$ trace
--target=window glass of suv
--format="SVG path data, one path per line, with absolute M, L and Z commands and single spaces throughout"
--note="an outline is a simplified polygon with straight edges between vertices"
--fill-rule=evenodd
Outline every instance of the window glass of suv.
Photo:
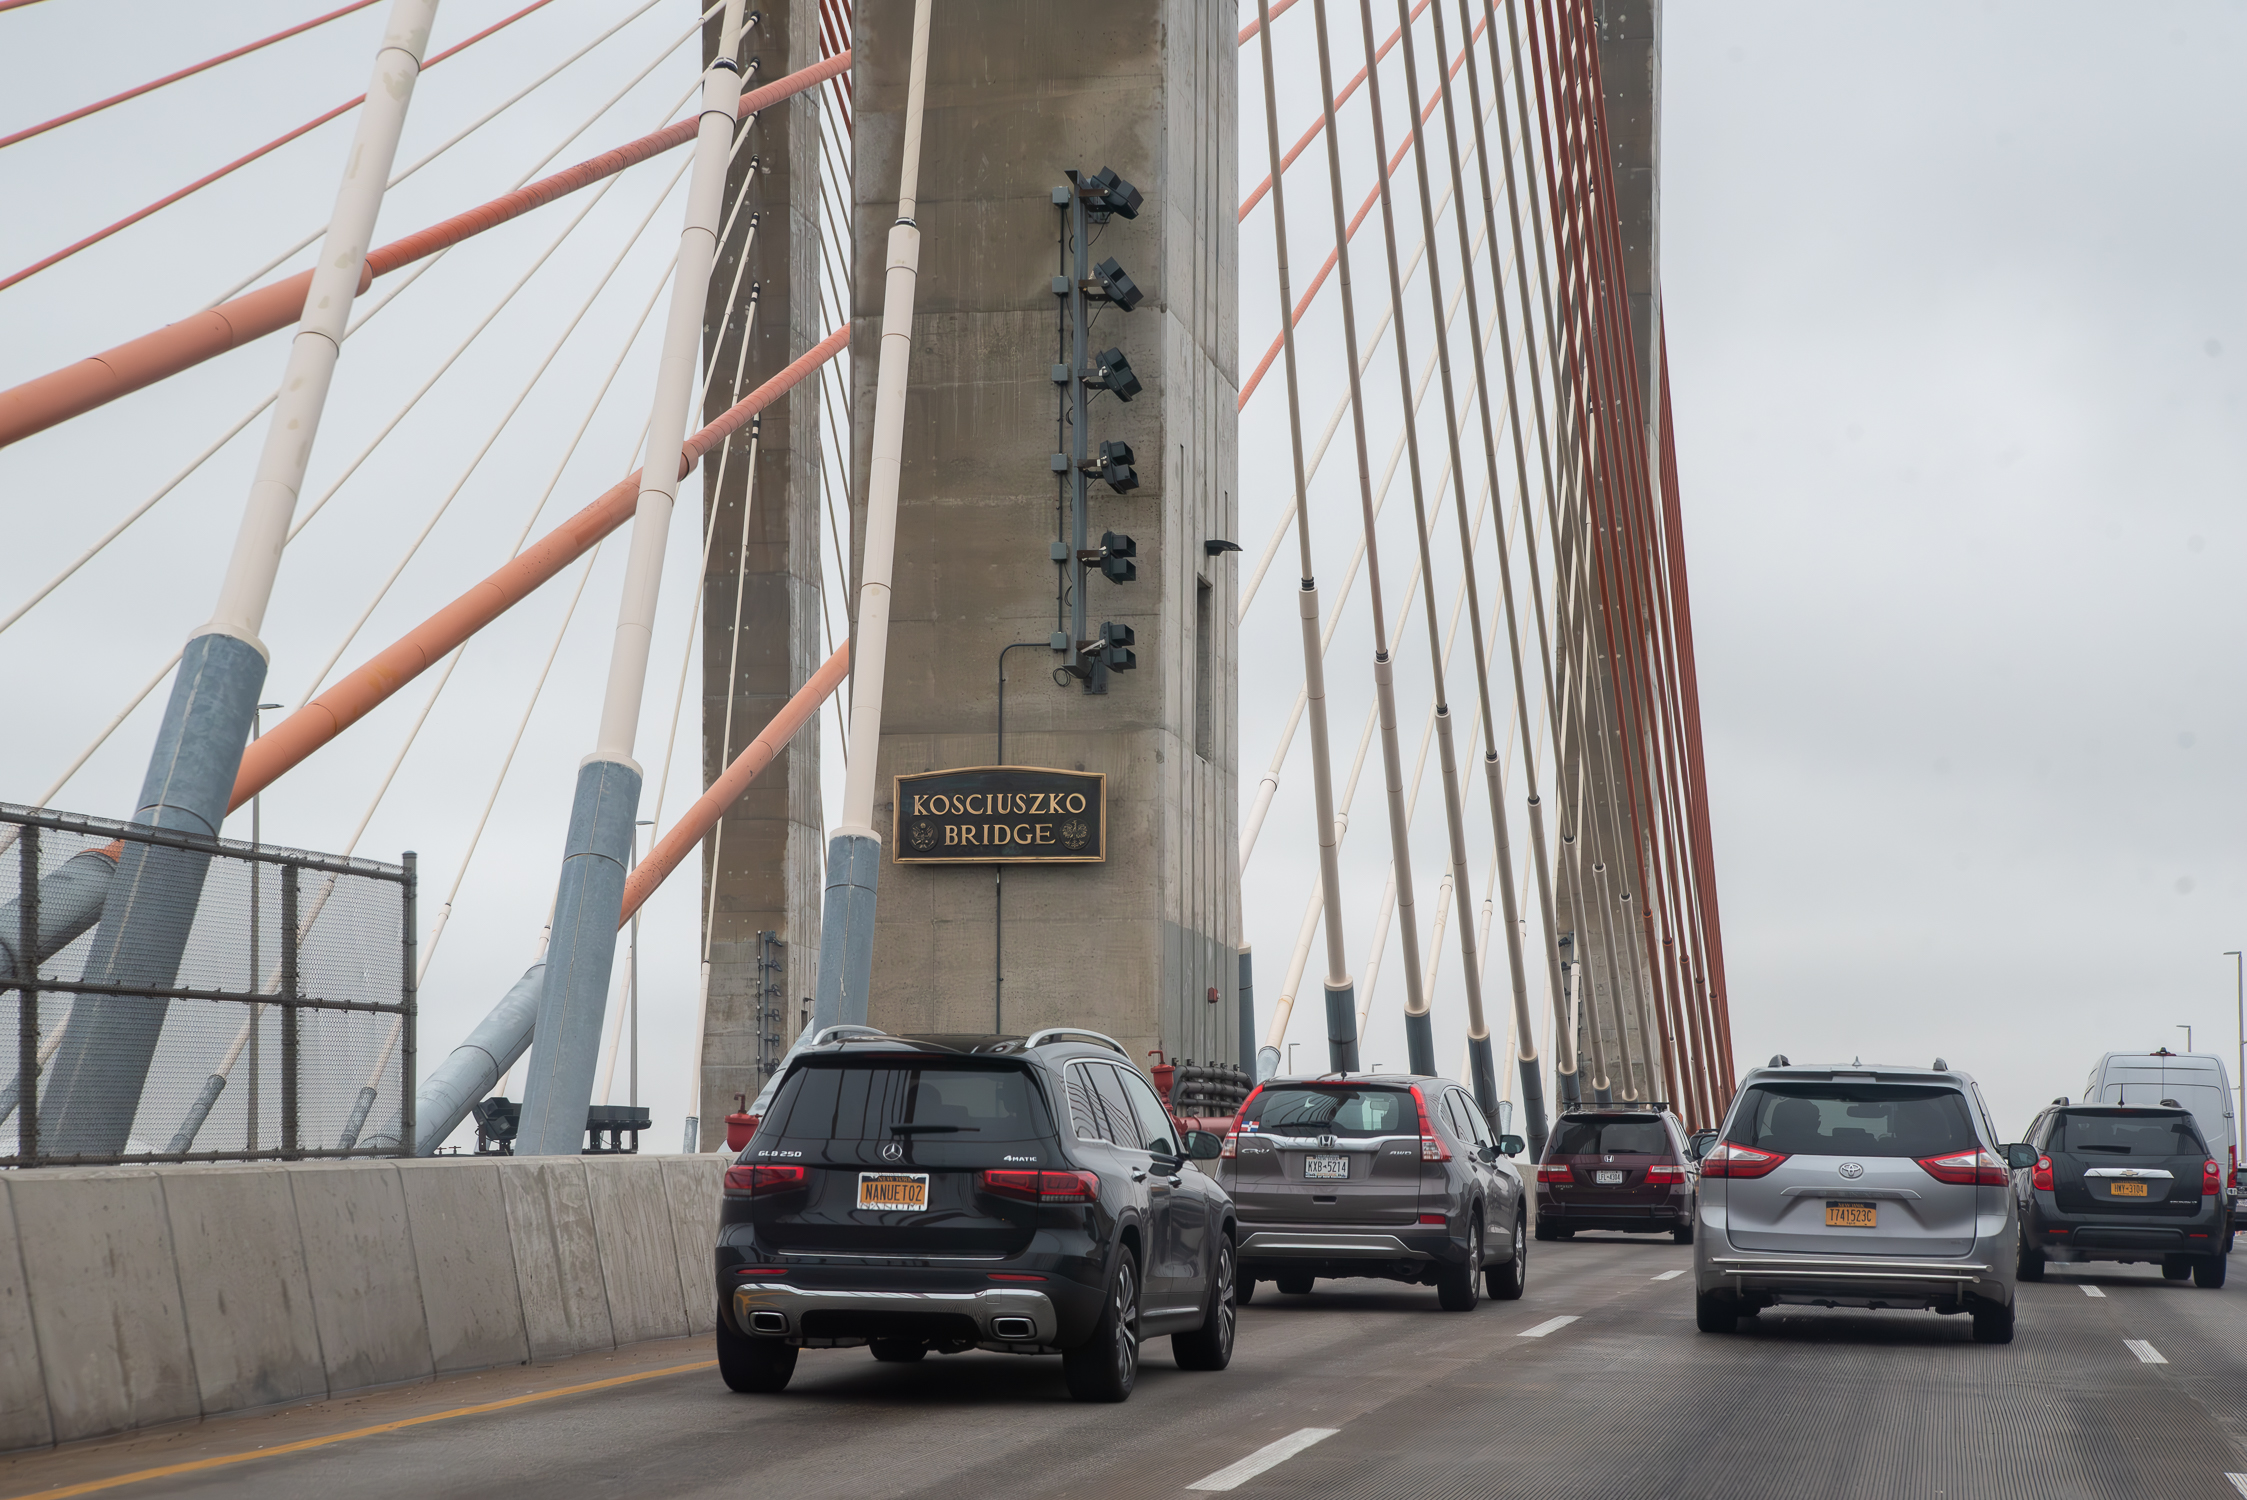
M 1731 1142 L 1783 1154 L 1885 1156 L 1921 1158 L 1974 1148 L 1978 1142 L 1966 1100 L 1954 1087 L 1772 1079 L 1747 1090 L 1726 1137 Z
M 884 1140 L 900 1126 L 919 1128 L 908 1132 L 987 1143 L 1042 1139 L 1046 1132 L 1028 1079 L 1019 1068 L 934 1059 L 844 1058 L 809 1060 L 785 1081 L 773 1105 L 773 1118 L 780 1136 L 833 1140 Z
M 2113 1158 L 2199 1156 L 2205 1151 L 2193 1122 L 2183 1115 L 2152 1115 L 2148 1116 L 2070 1113 L 2061 1115 L 2049 1149 L 2073 1154 Z
M 1495 1140 L 1481 1111 L 1464 1091 L 1454 1090 L 1451 1095 L 1455 1113 L 1463 1122 L 1463 1133 L 1479 1145 L 1495 1145 Z
M 1554 1130 L 1548 1154 L 1556 1156 L 1626 1153 L 1661 1154 L 1669 1151 L 1670 1143 L 1659 1117 L 1638 1116 L 1634 1117 L 1565 1117 Z
M 1279 1135 L 1333 1135 L 1357 1138 L 1418 1135 L 1417 1113 L 1409 1094 L 1398 1089 L 1347 1084 L 1266 1086 L 1249 1104 L 1241 1127 Z
M 1104 1122 L 1106 1138 L 1117 1145 L 1130 1149 L 1145 1150 L 1129 1096 L 1125 1093 L 1123 1080 L 1115 1066 L 1100 1062 L 1088 1062 L 1081 1065 L 1093 1084 L 1094 1098 Z
M 1132 1068 L 1113 1068 L 1121 1080 L 1138 1120 L 1138 1138 L 1145 1142 L 1145 1149 L 1155 1154 L 1175 1157 L 1184 1155 L 1174 1138 L 1176 1134 L 1167 1111 L 1150 1084 Z
M 1098 1108 L 1090 1063 L 1073 1063 L 1066 1069 L 1066 1093 L 1074 1133 L 1079 1140 L 1106 1141 L 1111 1138 Z

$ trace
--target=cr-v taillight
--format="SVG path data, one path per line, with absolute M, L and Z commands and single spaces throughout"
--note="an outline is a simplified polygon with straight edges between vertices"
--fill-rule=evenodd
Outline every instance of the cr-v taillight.
M 1046 1171 L 1019 1169 L 986 1169 L 981 1174 L 982 1189 L 993 1195 L 1042 1204 L 1090 1203 L 1098 1200 L 1098 1177 L 1090 1171 Z
M 1648 1168 L 1645 1180 L 1651 1184 L 1682 1184 L 1685 1180 L 1685 1170 L 1680 1164 L 1654 1164 Z
M 1787 1159 L 1787 1155 L 1729 1142 L 1719 1142 L 1703 1160 L 1700 1167 L 1704 1178 L 1759 1178 L 1768 1174 Z
M 2053 1163 L 2048 1155 L 2040 1155 L 2031 1171 L 2031 1184 L 2033 1190 L 2050 1191 L 2054 1190 Z
M 2223 1184 L 2222 1169 L 2219 1163 L 2213 1159 L 2209 1159 L 2204 1162 L 2201 1190 L 2203 1196 L 2215 1196 L 2221 1193 Z
M 1220 1155 L 1220 1160 L 1233 1160 L 1237 1158 L 1237 1151 L 1238 1133 L 1229 1131 L 1223 1138 Z
M 1918 1165 L 1939 1181 L 1956 1185 L 2005 1185 L 2009 1180 L 2009 1170 L 2004 1159 L 1984 1148 L 1979 1147 L 1916 1160 Z
M 1451 1152 L 1441 1138 L 1433 1130 L 1420 1089 L 1416 1084 L 1409 1088 L 1418 1110 L 1419 1129 L 1421 1144 L 1421 1159 L 1425 1162 L 1439 1162 L 1451 1160 Z
M 724 1188 L 727 1193 L 754 1197 L 806 1187 L 808 1181 L 807 1168 L 795 1165 L 735 1165 L 727 1167 L 724 1177 Z

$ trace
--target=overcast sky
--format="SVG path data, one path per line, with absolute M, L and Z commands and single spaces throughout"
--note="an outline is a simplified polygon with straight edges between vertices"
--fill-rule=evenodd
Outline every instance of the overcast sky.
M 2242 376 L 2247 346 L 2236 60 L 2247 53 L 2247 5 L 1920 4 L 1832 6 L 1706 0 L 1667 7 L 1663 86 L 1663 272 L 1736 1055 L 1951 1061 L 1982 1076 L 2008 1132 L 2111 1049 L 2235 1044 L 2227 948 L 2247 945 L 2241 858 Z M 345 659 L 356 660 L 503 559 L 660 277 L 678 222 L 668 159 L 630 172 L 290 553 L 272 615 L 273 699 L 293 704 L 651 206 L 651 226 Z M 208 612 L 263 425 L 254 423 L 97 562 L 0 639 L 10 732 L 0 743 L 0 798 L 33 800 Z M 0 153 L 0 275 L 34 260 L 362 89 L 380 5 L 236 65 Z M 0 297 L 0 382 L 44 371 L 202 307 L 323 220 L 350 117 Z M 570 779 L 591 738 L 620 558 L 602 558 L 469 876 L 424 999 L 424 1058 L 451 1044 L 529 962 L 550 893 Z M 271 339 L 0 454 L 0 613 L 152 493 L 268 391 L 282 353 Z M 569 595 L 552 586 L 468 653 L 359 845 L 370 856 L 422 851 L 425 923 L 452 880 Z M 237 0 L 221 13 L 129 0 L 92 21 L 81 0 L 0 14 L 0 134 L 304 18 L 301 0 Z M 307 495 L 322 492 L 583 204 L 573 199 L 458 250 L 348 346 Z M 382 240 L 505 190 L 687 28 L 690 4 L 668 0 L 390 198 Z M 400 160 L 414 159 L 637 7 L 639 0 L 562 0 L 422 81 Z M 427 698 L 416 687 L 265 799 L 269 838 L 340 848 Z M 643 1087 L 665 1143 L 683 1104 L 694 995 L 693 883 L 674 882 L 648 909 Z M 1268 1017 L 1311 889 L 1307 758 L 1299 739 L 1243 891 Z M 1241 784 L 1252 794 L 1299 681 L 1287 546 L 1242 629 Z M 542 530 L 627 470 L 653 373 L 642 336 L 547 504 Z M 1242 416 L 1244 580 L 1286 505 L 1284 400 L 1276 374 Z M 1364 975 L 1386 869 L 1376 746 L 1345 851 L 1350 965 Z M 699 537 L 675 534 L 639 758 L 659 773 Z M 1329 659 L 1337 778 L 1346 776 L 1371 695 L 1362 579 Z M 56 801 L 121 815 L 139 780 L 161 688 Z M 1347 424 L 1313 486 L 1318 567 L 1334 601 L 1358 530 Z M 684 47 L 556 159 L 573 162 L 665 121 L 694 76 Z M 1267 206 L 1241 228 L 1241 369 L 1251 369 L 1278 325 Z M 1303 328 L 1305 424 L 1315 439 L 1341 392 L 1333 292 Z M 1287 179 L 1298 289 L 1332 243 L 1318 150 Z M 1277 23 L 1283 142 L 1317 110 L 1307 8 Z M 1397 637 L 1407 775 L 1430 703 L 1424 615 Z M 1408 478 L 1400 473 L 1380 526 L 1391 611 L 1403 603 L 1413 552 Z M 1397 940 L 1390 936 L 1366 1039 L 1370 1059 L 1402 1066 Z M 1437 901 L 1443 801 L 1431 767 L 1413 826 L 1424 927 Z M 1435 976 L 1440 1061 L 1455 1068 L 1465 1021 L 1453 937 Z M 1377 479 L 1402 405 L 1386 347 L 1366 375 Z M 1241 185 L 1265 173 L 1255 49 L 1243 54 Z M 1323 1046 L 1315 943 L 1292 1036 L 1305 1066 Z M 1432 520 L 1450 531 L 1435 396 L 1421 426 Z M 515 9 L 514 0 L 446 0 L 440 47 Z M 1362 323 L 1384 305 L 1377 215 L 1357 243 Z M 1349 209 L 1373 182 L 1362 113 L 1344 151 Z M 1485 999 L 1501 1039 L 1507 1007 L 1502 933 L 1492 930 Z M 1431 349 L 1426 284 L 1405 289 L 1414 371 Z M 1487 894 L 1488 810 L 1469 797 L 1477 904 Z M 1463 638 L 1447 679 L 1465 733 L 1475 689 Z M 1384 71 L 1393 148 L 1409 109 L 1396 56 Z M 665 820 L 693 775 L 691 703 Z M 1420 237 L 1408 168 L 1397 202 L 1405 253 Z M 1448 627 L 1459 577 L 1438 554 L 1438 621 Z M 1355 25 L 1337 25 L 1337 67 L 1357 68 Z M 1523 792 L 1519 748 L 1508 751 L 1510 808 Z

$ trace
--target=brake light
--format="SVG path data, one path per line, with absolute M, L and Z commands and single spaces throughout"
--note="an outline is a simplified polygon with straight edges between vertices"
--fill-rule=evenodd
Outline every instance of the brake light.
M 1098 1177 L 1089 1171 L 1046 1171 L 1015 1169 L 986 1169 L 981 1174 L 982 1189 L 993 1195 L 1042 1204 L 1090 1203 L 1098 1200 Z
M 1681 1184 L 1686 1180 L 1684 1167 L 1674 1164 L 1655 1164 L 1648 1168 L 1646 1179 L 1648 1183 L 1658 1183 Z
M 1042 1282 L 1049 1279 L 1043 1275 L 1024 1273 L 987 1273 L 988 1279 L 1001 1282 Z
M 2240 1186 L 2240 1170 L 2238 1162 L 2238 1146 L 2234 1144 L 2227 1148 L 2227 1157 L 2230 1167 L 2227 1179 L 2231 1187 L 2235 1189 Z
M 1224 1136 L 1220 1156 L 1221 1160 L 1236 1160 L 1238 1136 L 1238 1132 L 1229 1132 Z
M 2009 1180 L 2009 1170 L 2005 1161 L 1985 1148 L 1980 1147 L 1917 1160 L 1918 1164 L 1931 1176 L 1942 1182 L 1958 1185 L 2005 1185 Z
M 1719 1142 L 1700 1163 L 1703 1177 L 1751 1179 L 1765 1176 L 1787 1159 L 1787 1155 L 1729 1142 Z
M 1432 1214 L 1422 1213 L 1418 1219 L 1419 1224 L 1425 1226 L 1443 1226 L 1449 1222 L 1444 1214 Z
M 1572 1182 L 1573 1178 L 1571 1168 L 1564 1164 L 1540 1164 L 1537 1170 L 1537 1182 L 1549 1184 L 1566 1184 Z
M 1421 1143 L 1421 1158 L 1423 1162 L 1444 1162 L 1453 1159 L 1448 1147 L 1433 1130 L 1420 1089 L 1416 1084 L 1409 1089 L 1415 1101 L 1418 1114 Z
M 2031 1189 L 2047 1191 L 2054 1190 L 2054 1180 L 2052 1163 L 2049 1155 L 2040 1155 L 2031 1172 Z
M 2203 1196 L 2215 1196 L 2221 1192 L 2223 1184 L 2221 1165 L 2213 1159 L 2208 1159 L 2204 1163 L 2201 1189 Z
M 727 1168 L 724 1177 L 724 1188 L 727 1193 L 753 1197 L 803 1188 L 809 1184 L 806 1167 L 793 1165 L 735 1165 Z

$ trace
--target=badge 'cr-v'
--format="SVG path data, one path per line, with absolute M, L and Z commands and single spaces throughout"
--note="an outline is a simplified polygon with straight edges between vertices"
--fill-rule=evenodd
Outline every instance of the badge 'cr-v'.
M 1070 1391 L 1081 1400 L 1125 1400 L 1135 1383 L 1142 1338 L 1168 1334 L 1181 1368 L 1216 1371 L 1229 1363 L 1235 1329 L 1235 1216 L 1228 1196 L 1187 1159 L 1215 1159 L 1223 1144 L 1213 1133 L 1181 1131 L 1118 1043 L 1096 1033 L 1054 1030 L 1028 1036 L 892 1036 L 856 1031 L 796 1050 L 726 1182 L 716 1254 L 719 1370 L 735 1391 L 780 1391 L 791 1379 L 800 1349 L 869 1345 L 875 1359 L 900 1363 L 972 1349 L 1061 1356 Z

